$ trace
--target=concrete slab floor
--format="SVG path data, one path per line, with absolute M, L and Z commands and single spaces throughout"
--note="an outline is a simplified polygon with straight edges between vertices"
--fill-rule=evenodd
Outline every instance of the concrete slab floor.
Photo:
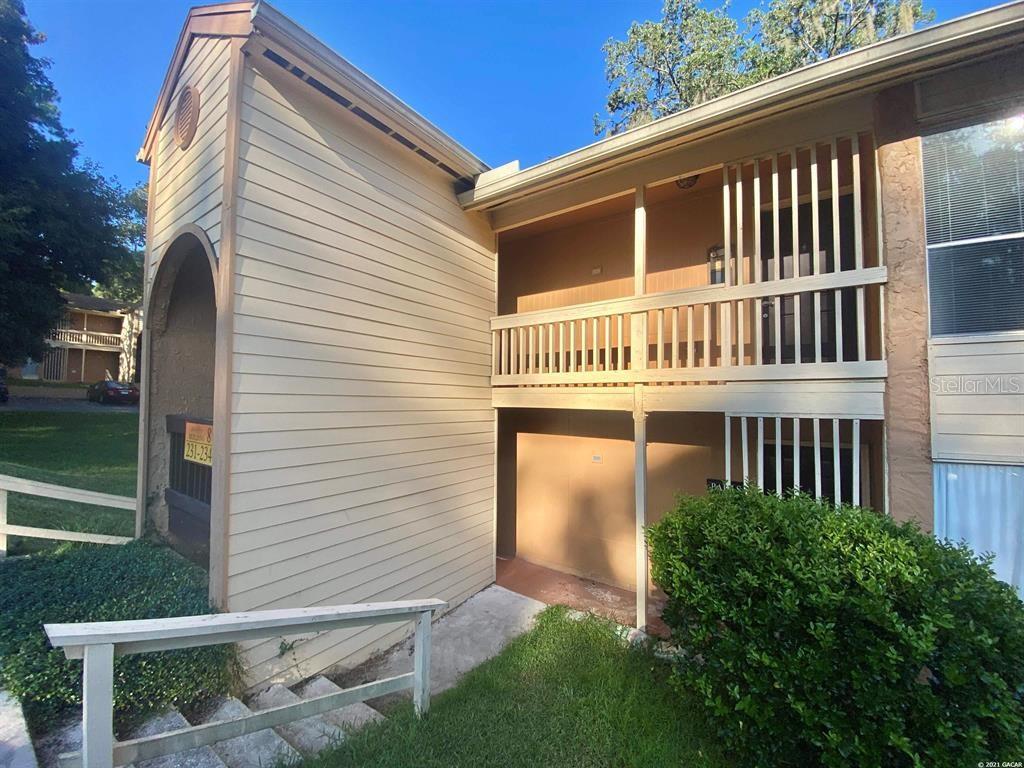
M 497 584 L 511 591 L 534 598 L 550 605 L 557 604 L 603 616 L 625 626 L 635 626 L 635 594 L 631 591 L 540 566 L 518 558 L 508 559 L 498 558 L 497 563 Z M 660 618 L 663 602 L 659 599 L 651 597 L 648 604 L 648 633 L 662 637 L 668 637 L 668 630 Z
M 450 612 L 434 622 L 432 630 L 430 679 L 432 695 L 454 686 L 465 673 L 498 654 L 513 639 L 531 628 L 535 616 L 546 607 L 543 602 L 492 584 L 467 600 Z M 411 637 L 381 655 L 368 661 L 352 670 L 327 673 L 328 677 L 345 688 L 412 671 L 413 659 L 413 641 Z M 369 702 L 373 707 L 385 707 L 396 698 L 388 696 Z

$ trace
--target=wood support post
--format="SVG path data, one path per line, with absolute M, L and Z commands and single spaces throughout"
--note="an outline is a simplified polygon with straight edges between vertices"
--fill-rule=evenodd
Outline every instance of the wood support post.
M 646 413 L 643 401 L 644 389 L 643 385 L 637 385 L 634 391 L 634 435 L 635 457 L 635 509 L 636 531 L 636 627 L 642 630 L 646 627 L 647 619 L 648 575 L 648 553 L 645 535 L 647 496 L 647 458 Z
M 7 499 L 8 495 L 6 490 L 0 488 L 0 560 L 6 556 L 7 548 L 7 535 L 2 528 L 7 524 Z
M 84 650 L 82 746 L 82 764 L 84 768 L 112 768 L 113 762 L 113 668 L 114 648 L 112 644 L 86 646 Z
M 422 611 L 418 617 L 415 631 L 414 650 L 414 670 L 413 693 L 414 707 L 417 718 L 426 715 L 429 709 L 430 697 L 430 671 L 429 667 L 431 654 L 431 627 L 432 611 Z

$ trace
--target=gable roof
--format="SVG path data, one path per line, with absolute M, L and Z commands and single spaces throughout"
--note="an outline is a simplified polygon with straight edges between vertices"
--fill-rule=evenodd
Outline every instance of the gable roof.
M 353 103 L 348 106 L 358 115 L 368 114 L 374 118 L 369 121 L 389 134 L 400 131 L 401 143 L 426 158 L 469 186 L 477 175 L 488 170 L 489 166 L 447 134 L 367 75 L 321 42 L 313 35 L 266 2 L 248 0 L 192 8 L 187 16 L 174 51 L 138 156 L 139 160 L 148 164 L 159 128 L 170 105 L 170 100 L 193 39 L 199 36 L 238 37 L 247 38 L 246 51 L 258 53 L 269 49 L 273 55 L 268 57 L 309 83 L 309 72 L 317 72 L 316 86 L 320 92 L 325 84 L 350 96 Z
M 91 311 L 114 313 L 126 309 L 128 305 L 121 302 L 92 295 L 62 291 L 61 295 L 69 308 Z
M 475 187 L 458 196 L 465 210 L 485 209 L 550 188 L 658 151 L 800 106 L 837 96 L 894 83 L 953 62 L 961 62 L 994 49 L 1024 42 L 1024 2 L 1016 1 L 899 36 L 807 66 L 604 139 L 520 171 L 514 164 L 503 166 L 478 179 Z
M 232 2 L 191 8 L 185 20 L 173 53 L 140 149 L 136 160 L 148 164 L 152 154 L 152 149 L 170 102 L 177 79 L 184 64 L 193 39 L 199 36 L 210 36 L 231 37 L 248 36 L 252 30 L 250 18 L 254 3 L 247 0 L 243 2 Z

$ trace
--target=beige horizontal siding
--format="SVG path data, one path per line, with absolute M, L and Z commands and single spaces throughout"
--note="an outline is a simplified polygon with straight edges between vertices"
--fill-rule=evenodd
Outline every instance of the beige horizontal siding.
M 266 75 L 247 68 L 242 97 L 237 215 L 232 382 L 232 459 L 228 592 L 232 611 L 425 597 L 459 601 L 493 580 L 494 421 L 490 403 L 490 318 L 495 304 L 494 238 L 482 217 L 464 214 L 457 204 L 450 178 L 352 115 L 321 103 L 302 83 L 272 68 Z M 246 648 L 250 682 L 309 674 L 336 663 L 352 664 L 401 637 L 408 627 L 392 625 L 300 637 L 293 650 L 281 656 L 279 638 Z
M 932 450 L 934 459 L 949 461 L 1024 464 L 1024 334 L 1016 333 L 971 338 L 934 340 L 929 343 L 932 425 Z
M 156 167 L 156 191 L 150 228 L 151 233 L 150 276 L 155 275 L 157 263 L 177 230 L 186 224 L 195 224 L 205 231 L 216 249 L 220 241 L 222 192 L 224 171 L 229 63 L 229 40 L 222 38 L 200 38 L 194 40 L 184 63 L 157 138 Z M 200 96 L 200 114 L 195 137 L 187 149 L 181 150 L 174 144 L 173 137 L 176 104 L 180 92 L 187 85 L 197 86 Z

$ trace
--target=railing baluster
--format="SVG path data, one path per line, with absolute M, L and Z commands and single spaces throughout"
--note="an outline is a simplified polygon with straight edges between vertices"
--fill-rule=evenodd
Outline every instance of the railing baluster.
M 861 425 L 860 419 L 852 419 L 852 463 L 853 467 L 852 482 L 852 499 L 851 501 L 854 506 L 859 506 L 861 502 L 861 491 L 860 487 L 861 479 L 860 459 Z
M 782 431 L 782 418 L 777 416 L 774 421 L 775 463 L 775 481 L 776 495 L 780 497 L 782 496 Z
M 813 425 L 814 462 L 815 470 L 815 499 L 820 500 L 822 496 L 821 454 L 821 439 L 820 418 L 813 418 Z
M 711 358 L 711 325 L 710 318 L 712 305 L 708 303 L 704 303 L 702 308 L 703 312 L 703 326 L 704 344 L 703 367 L 709 367 Z
M 605 353 L 604 370 L 608 371 L 613 370 L 611 351 L 611 317 L 605 314 L 604 321 Z
M 725 418 L 724 447 L 725 461 L 725 473 L 724 486 L 727 488 L 732 486 L 732 460 L 731 437 L 732 428 L 730 415 L 726 413 Z
M 695 351 L 694 326 L 694 305 L 691 304 L 687 306 L 687 367 L 691 368 L 695 366 L 695 361 L 694 357 Z
M 577 370 L 576 355 L 576 320 L 571 320 L 569 328 L 570 346 L 570 351 L 569 372 L 574 374 Z
M 599 331 L 598 320 L 595 316 L 593 319 L 593 369 L 595 372 L 599 370 Z
M 660 369 L 664 367 L 664 310 L 659 308 L 656 312 L 657 324 L 657 331 L 656 336 L 657 344 L 656 367 Z
M 796 491 L 800 490 L 800 418 L 792 418 L 793 440 L 792 452 L 793 456 L 793 487 Z
M 536 330 L 535 360 L 534 369 L 534 373 L 541 374 L 545 373 L 545 338 L 546 324 L 540 323 L 535 326 Z
M 757 486 L 762 489 L 764 488 L 764 417 L 757 417 Z
M 624 358 L 624 315 L 620 313 L 616 314 L 617 328 L 618 356 L 616 369 L 622 371 L 626 369 Z
M 679 307 L 673 307 L 671 315 L 672 328 L 671 337 L 672 350 L 671 361 L 671 365 L 673 369 L 679 369 Z
M 525 358 L 524 335 L 524 328 L 519 326 L 517 334 L 517 355 L 516 374 L 523 374 L 525 371 Z
M 534 346 L 535 326 L 531 325 L 528 329 L 528 347 L 527 370 L 527 374 L 532 374 L 534 371 Z
M 841 503 L 840 445 L 839 434 L 839 419 L 834 417 L 832 421 L 833 427 L 832 437 L 833 445 L 833 460 L 834 482 L 834 503 L 837 505 Z
M 0 559 L 6 558 L 8 538 L 3 526 L 7 526 L 8 493 L 6 489 L 0 488 Z
M 742 477 L 744 485 L 749 484 L 749 455 L 748 432 L 748 417 L 744 416 L 740 417 L 741 423 Z

